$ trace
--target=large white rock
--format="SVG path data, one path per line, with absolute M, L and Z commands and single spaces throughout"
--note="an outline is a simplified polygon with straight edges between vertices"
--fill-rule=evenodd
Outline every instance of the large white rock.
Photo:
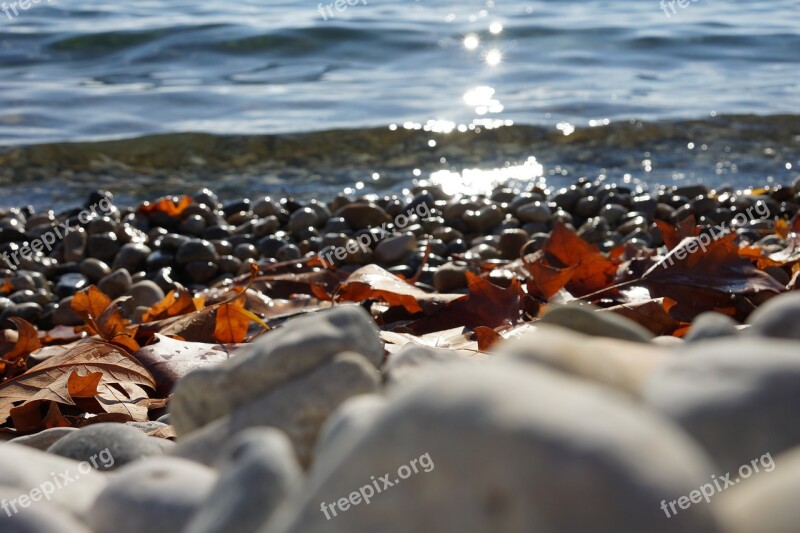
M 90 463 L 83 463 L 46 453 L 31 447 L 9 443 L 0 446 L 0 486 L 15 490 L 20 494 L 30 494 L 33 489 L 50 493 L 49 500 L 43 494 L 39 497 L 65 509 L 77 516 L 83 516 L 92 506 L 99 493 L 105 488 L 107 480 L 106 476 L 94 469 Z
M 359 353 L 342 353 L 310 372 L 268 392 L 240 407 L 231 413 L 192 433 L 179 437 L 177 446 L 171 450 L 173 454 L 207 464 L 214 462 L 223 448 L 231 437 L 244 429 L 260 426 L 271 426 L 282 430 L 289 436 L 301 464 L 308 466 L 319 430 L 329 415 L 343 402 L 352 396 L 374 392 L 380 385 L 380 376 L 376 368 Z
M 679 424 L 707 449 L 724 472 L 733 470 L 766 453 L 777 454 L 791 447 L 800 445 L 800 419 L 796 410 L 800 402 L 800 342 L 794 342 L 743 337 L 731 340 L 707 341 L 686 347 L 678 357 L 672 358 L 654 372 L 646 386 L 644 396 L 647 403 Z
M 268 333 L 253 343 L 238 350 L 233 358 L 219 365 L 207 365 L 192 371 L 177 383 L 170 404 L 170 421 L 178 435 L 182 435 L 224 416 L 253 400 L 304 374 L 308 373 L 328 361 L 340 352 L 351 351 L 362 354 L 377 369 L 383 360 L 383 347 L 372 319 L 362 308 L 352 305 L 343 305 L 329 310 L 304 316 L 290 321 L 282 328 Z
M 204 466 L 177 458 L 161 456 L 142 459 L 126 466 L 115 472 L 106 488 L 98 497 L 87 517 L 87 522 L 95 533 L 181 532 L 206 499 L 217 479 L 216 472 Z
M 606 389 L 528 365 L 501 363 L 452 367 L 449 372 L 432 372 L 389 395 L 389 404 L 376 421 L 343 456 L 333 453 L 331 460 L 315 464 L 310 479 L 302 494 L 280 509 L 261 533 L 371 532 L 482 533 L 571 533 L 589 531 L 600 533 L 710 533 L 719 531 L 707 506 L 695 506 L 670 519 L 665 516 L 660 503 L 691 491 L 707 480 L 714 469 L 705 454 L 678 429 L 623 396 Z

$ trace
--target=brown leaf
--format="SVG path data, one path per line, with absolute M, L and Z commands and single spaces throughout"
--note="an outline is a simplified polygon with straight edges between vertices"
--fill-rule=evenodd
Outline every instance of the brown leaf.
M 377 265 L 371 264 L 355 270 L 340 286 L 336 301 L 345 301 L 360 302 L 371 299 L 385 302 L 390 306 L 402 307 L 406 312 L 410 314 L 435 312 L 453 301 L 466 298 L 463 294 L 430 294 L 410 284 Z
M 142 348 L 134 355 L 154 377 L 157 384 L 157 390 L 160 394 L 165 396 L 169 394 L 177 381 L 192 370 L 201 366 L 219 363 L 228 359 L 237 346 L 180 341 L 156 333 L 157 343 L 151 344 Z
M 550 265 L 545 258 L 545 253 L 542 249 L 538 251 L 522 258 L 525 266 L 533 278 L 528 286 L 534 290 L 534 296 L 541 296 L 548 300 L 551 297 L 564 287 L 574 275 L 577 265 L 562 267 Z
M 107 296 L 94 285 L 90 285 L 89 287 L 76 293 L 73 297 L 71 304 L 72 309 L 86 324 L 92 324 L 99 318 L 102 313 L 111 303 L 111 299 Z
M 45 400 L 36 400 L 11 409 L 10 414 L 14 426 L 19 432 L 26 433 L 33 433 L 56 427 L 68 427 L 71 425 L 62 415 L 56 402 Z
M 167 426 L 155 429 L 147 433 L 146 432 L 147 436 L 155 437 L 164 439 L 173 440 L 177 439 L 177 435 L 172 425 L 167 425 Z
M 762 293 L 764 299 L 786 290 L 773 277 L 754 267 L 751 262 L 740 257 L 735 243 L 736 235 L 732 233 L 701 246 L 701 239 L 697 237 L 686 238 L 666 256 L 647 270 L 634 282 L 649 289 L 654 297 L 668 297 L 676 301 L 676 306 L 670 314 L 679 320 L 688 322 L 701 312 L 734 305 L 742 299 L 736 299 L 736 295 L 747 295 L 753 302 L 737 312 L 737 317 L 741 320 L 746 317 L 747 311 L 761 303 L 752 296 Z
M 3 283 L 1 287 L 0 285 L 0 291 L 3 295 L 7 295 L 12 293 L 16 291 L 15 290 L 10 278 L 6 276 Z
M 560 283 L 576 296 L 582 296 L 610 286 L 616 274 L 617 262 L 606 257 L 593 245 L 586 242 L 564 224 L 558 221 L 542 249 L 540 254 L 525 264 L 542 293 L 551 295 L 561 289 Z M 560 271 L 568 267 L 572 268 L 565 272 Z M 540 282 L 536 275 L 542 276 Z
M 8 319 L 17 326 L 18 336 L 14 347 L 0 358 L 0 365 L 2 365 L 2 374 L 6 377 L 10 377 L 14 375 L 24 368 L 28 355 L 32 352 L 41 348 L 41 342 L 40 342 L 37 329 L 32 325 L 23 319 L 18 317 L 11 317 Z
M 131 353 L 137 351 L 140 347 L 138 343 L 134 340 L 138 330 L 138 326 L 129 327 L 130 321 L 123 317 L 116 301 L 110 304 L 101 314 L 96 322 L 101 337 L 107 341 L 122 347 Z
M 657 336 L 664 335 L 670 335 L 681 327 L 688 325 L 675 319 L 669 314 L 669 310 L 675 306 L 676 302 L 669 298 L 658 298 L 626 303 L 600 310 L 596 312 L 612 312 L 626 317 L 643 326 Z
M 110 344 L 93 339 L 87 339 L 79 342 L 73 347 L 61 355 L 55 355 L 30 369 L 25 373 L 0 385 L 0 420 L 6 420 L 15 406 L 36 400 L 49 400 L 68 405 L 75 405 L 75 400 L 69 395 L 69 378 L 75 370 L 85 375 L 100 372 L 102 376 L 101 384 L 112 384 L 135 383 L 155 389 L 156 384 L 152 376 L 140 363 L 124 352 Z
M 479 326 L 475 328 L 475 333 L 478 343 L 478 349 L 482 351 L 487 351 L 495 344 L 504 338 L 493 329 L 483 326 Z
M 482 326 L 493 328 L 505 324 L 516 323 L 520 318 L 520 300 L 525 295 L 517 278 L 512 280 L 507 288 L 500 287 L 477 275 L 470 272 L 466 272 L 469 290 L 468 296 L 452 300 L 440 310 L 409 324 L 408 328 L 418 334 L 444 330 L 460 326 L 464 326 L 473 329 Z

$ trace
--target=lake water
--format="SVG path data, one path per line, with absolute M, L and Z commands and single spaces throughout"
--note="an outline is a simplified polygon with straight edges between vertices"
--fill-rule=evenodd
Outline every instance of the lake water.
M 610 165 L 624 174 L 663 171 L 656 180 L 692 178 L 711 182 L 788 181 L 796 176 L 799 139 L 794 138 L 800 99 L 800 1 L 702 0 L 664 6 L 655 0 L 481 0 L 353 0 L 330 4 L 303 0 L 238 1 L 149 0 L 130 2 L 87 0 L 44 0 L 27 8 L 0 14 L 0 145 L 15 146 L 60 141 L 120 139 L 160 133 L 267 134 L 391 127 L 473 132 L 480 129 L 532 125 L 569 135 L 576 129 L 635 121 L 659 131 L 649 155 L 637 156 L 635 167 Z M 711 147 L 721 155 L 697 173 L 685 158 L 688 142 L 674 142 L 673 120 L 688 119 L 712 125 L 721 115 L 754 114 L 766 117 L 757 128 L 770 129 L 776 113 L 788 136 L 772 146 L 736 149 L 732 156 L 746 159 L 746 172 L 739 161 L 724 163 L 725 146 Z M 697 146 L 714 144 L 698 130 Z M 610 168 L 605 160 L 597 171 Z

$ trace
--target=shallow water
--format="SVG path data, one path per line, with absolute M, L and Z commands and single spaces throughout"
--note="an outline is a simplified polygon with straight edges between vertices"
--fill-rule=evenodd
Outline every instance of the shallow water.
M 730 159 L 746 159 L 747 171 L 731 167 L 723 147 L 710 168 L 685 158 L 686 142 L 676 139 L 670 124 L 679 119 L 702 119 L 713 125 L 713 117 L 730 114 L 785 115 L 780 121 L 798 122 L 800 43 L 800 3 L 794 0 L 760 2 L 699 0 L 667 17 L 655 0 L 462 1 L 448 0 L 368 0 L 323 19 L 317 2 L 303 0 L 222 2 L 189 0 L 152 0 L 122 3 L 93 0 L 58 0 L 34 5 L 11 20 L 0 11 L 0 145 L 11 146 L 56 141 L 99 140 L 178 132 L 251 135 L 387 127 L 477 130 L 528 124 L 567 134 L 578 128 L 639 120 L 658 133 L 633 166 L 626 155 L 593 165 L 583 161 L 579 171 L 597 175 L 610 167 L 649 181 L 695 179 L 710 182 L 792 180 L 800 163 L 792 153 L 778 162 L 768 154 L 750 158 L 752 150 L 732 154 Z M 498 163 L 513 165 L 543 154 L 521 151 Z M 575 161 L 547 157 L 546 173 L 558 167 L 575 167 Z M 798 140 L 788 136 L 778 144 L 797 153 Z M 438 170 L 461 171 L 446 157 Z M 645 152 L 660 160 L 648 173 Z M 708 136 L 720 133 L 709 124 Z M 339 189 L 355 184 L 341 181 Z

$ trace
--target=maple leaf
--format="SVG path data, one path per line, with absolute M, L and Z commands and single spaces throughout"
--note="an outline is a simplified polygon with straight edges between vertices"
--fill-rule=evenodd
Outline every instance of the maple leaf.
M 616 276 L 618 261 L 610 259 L 601 253 L 596 246 L 588 243 L 571 230 L 563 222 L 558 222 L 541 250 L 524 261 L 525 266 L 531 274 L 534 281 L 543 295 L 548 298 L 564 287 L 576 296 L 582 296 L 608 287 Z

